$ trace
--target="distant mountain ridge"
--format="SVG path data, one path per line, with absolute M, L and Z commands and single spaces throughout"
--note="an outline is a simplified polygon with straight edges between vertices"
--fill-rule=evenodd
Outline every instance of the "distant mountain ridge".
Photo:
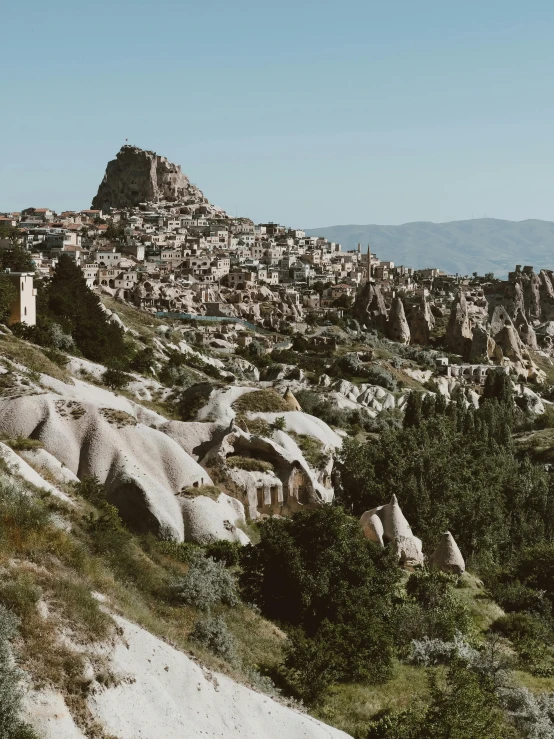
M 516 264 L 533 265 L 536 269 L 543 268 L 554 269 L 554 222 L 531 219 L 522 221 L 512 221 L 488 218 L 440 223 L 426 222 L 414 222 L 395 226 L 377 225 L 341 225 L 305 230 L 308 235 L 321 235 L 332 241 L 340 242 L 344 250 L 355 249 L 359 241 L 365 251 L 368 243 L 380 259 L 418 268 L 437 267 L 449 273 L 469 274 L 476 272 L 482 275 L 490 271 L 499 277 L 506 276 Z

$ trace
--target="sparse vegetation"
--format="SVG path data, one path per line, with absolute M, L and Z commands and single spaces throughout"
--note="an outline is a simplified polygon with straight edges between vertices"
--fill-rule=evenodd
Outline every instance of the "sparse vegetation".
M 256 458 L 234 455 L 227 457 L 226 462 L 227 466 L 234 467 L 248 471 L 271 472 L 275 469 L 270 462 Z
M 274 389 L 255 390 L 243 394 L 233 403 L 233 407 L 238 413 L 259 412 L 279 412 L 292 410 L 288 403 Z

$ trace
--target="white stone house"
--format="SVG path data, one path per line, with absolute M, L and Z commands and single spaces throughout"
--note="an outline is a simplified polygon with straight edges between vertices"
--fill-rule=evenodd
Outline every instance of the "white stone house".
M 37 291 L 33 285 L 34 272 L 12 272 L 6 270 L 7 275 L 16 289 L 18 294 L 14 302 L 11 307 L 10 316 L 8 320 L 8 325 L 20 322 L 30 326 L 36 325 L 36 299 Z

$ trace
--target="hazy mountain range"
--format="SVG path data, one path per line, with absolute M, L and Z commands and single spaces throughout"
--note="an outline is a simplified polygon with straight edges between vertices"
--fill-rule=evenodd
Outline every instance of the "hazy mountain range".
M 355 249 L 359 241 L 365 251 L 368 243 L 380 259 L 418 268 L 437 267 L 449 273 L 470 274 L 477 271 L 480 275 L 491 272 L 500 277 L 506 276 L 516 264 L 533 265 L 537 271 L 541 268 L 554 269 L 554 222 L 535 220 L 513 221 L 485 218 L 479 219 L 441 223 L 425 222 L 414 222 L 396 226 L 371 225 L 340 225 L 305 230 L 308 235 L 321 235 L 332 241 L 340 242 L 344 250 Z

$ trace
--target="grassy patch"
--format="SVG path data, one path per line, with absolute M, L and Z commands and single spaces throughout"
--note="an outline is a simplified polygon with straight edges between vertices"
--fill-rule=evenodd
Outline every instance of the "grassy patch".
M 7 445 L 16 451 L 25 451 L 39 448 L 43 448 L 42 442 L 38 440 L 20 436 L 12 438 L 10 437 L 0 437 L 0 441 Z
M 332 688 L 322 704 L 315 712 L 316 717 L 344 731 L 357 739 L 366 739 L 368 721 L 379 711 L 385 709 L 400 710 L 408 708 L 413 701 L 420 697 L 425 697 L 427 693 L 427 683 L 424 669 L 402 664 L 396 664 L 393 679 L 381 685 L 374 686 L 358 684 L 347 684 L 337 685 Z
M 102 303 L 108 308 L 119 315 L 125 325 L 130 329 L 135 331 L 143 338 L 149 340 L 155 336 L 159 336 L 156 330 L 159 326 L 167 324 L 151 314 L 141 310 L 128 304 L 119 302 L 110 296 L 101 296 Z
M 122 428 L 126 426 L 136 426 L 138 422 L 134 417 L 127 413 L 118 409 L 102 408 L 101 413 L 106 420 L 111 424 L 116 426 L 118 428 Z
M 239 413 L 256 412 L 283 412 L 293 410 L 293 407 L 287 403 L 281 395 L 272 389 L 265 389 L 263 390 L 256 390 L 243 394 L 233 403 L 232 407 Z
M 227 465 L 232 468 L 237 468 L 248 471 L 271 472 L 275 469 L 270 462 L 250 457 L 246 457 L 235 455 L 227 457 L 226 461 Z
M 211 485 L 202 485 L 197 487 L 190 486 L 186 487 L 181 490 L 181 494 L 187 497 L 194 497 L 203 496 L 208 497 L 216 501 L 221 494 L 221 491 L 219 487 Z
M 313 469 L 318 470 L 323 469 L 327 464 L 330 457 L 329 453 L 325 451 L 323 443 L 314 437 L 289 431 L 288 435 L 296 441 L 304 457 L 308 463 Z
M 4 356 L 13 361 L 23 365 L 33 372 L 47 374 L 57 379 L 67 383 L 72 384 L 72 380 L 70 375 L 67 371 L 51 360 L 41 348 L 13 336 L 5 335 L 0 335 L 0 356 Z
M 489 596 L 483 584 L 478 577 L 468 572 L 466 572 L 461 579 L 460 585 L 456 590 L 456 595 L 464 604 L 467 608 L 476 633 L 476 638 L 481 638 L 488 630 L 492 623 L 502 616 L 504 612 Z

